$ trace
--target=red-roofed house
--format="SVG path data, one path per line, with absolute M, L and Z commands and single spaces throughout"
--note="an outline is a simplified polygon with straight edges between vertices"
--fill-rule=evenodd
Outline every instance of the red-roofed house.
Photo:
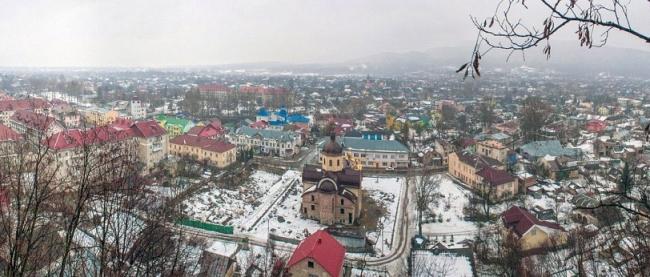
M 511 197 L 516 195 L 518 191 L 518 184 L 517 179 L 505 170 L 498 169 L 491 167 L 484 167 L 475 174 L 478 176 L 479 185 L 478 189 L 486 193 L 490 192 L 492 200 L 499 200 Z
M 107 160 L 111 160 L 117 155 L 134 152 L 133 135 L 132 130 L 117 130 L 107 126 L 86 129 L 85 130 L 75 129 L 70 129 L 61 131 L 50 136 L 41 142 L 49 148 L 57 162 L 51 164 L 57 166 L 56 177 L 64 180 L 69 176 L 79 175 L 79 165 L 83 160 L 83 155 L 88 152 L 82 150 L 88 148 L 91 154 L 91 163 L 103 163 Z M 76 188 L 63 185 L 55 188 L 61 190 L 72 189 Z M 125 151 L 117 151 L 118 148 Z M 103 176 L 109 179 L 110 176 Z
M 0 123 L 0 159 L 4 158 L 8 156 L 14 156 L 16 148 L 16 142 L 22 140 L 22 136 L 18 133 L 6 126 Z
M 595 120 L 591 120 L 586 123 L 585 128 L 588 132 L 593 133 L 600 133 L 604 131 L 607 126 L 607 123 L 604 121 L 593 119 Z
M 154 120 L 150 120 L 148 121 L 141 121 L 133 123 L 128 129 L 132 131 L 137 143 L 138 157 L 143 164 L 142 174 L 149 174 L 156 165 L 167 156 L 168 150 L 168 136 L 166 130 L 162 127 Z
M 336 277 L 343 276 L 343 265 L 345 253 L 345 248 L 333 237 L 323 230 L 319 230 L 302 241 L 294 251 L 287 264 L 287 271 L 289 276 L 296 277 L 329 276 Z
M 561 245 L 567 242 L 567 233 L 559 224 L 538 219 L 526 209 L 517 206 L 513 206 L 501 215 L 503 226 L 509 231 L 514 233 L 519 239 L 523 251 L 539 249 L 552 244 Z
M 236 146 L 227 142 L 193 135 L 184 134 L 176 137 L 169 141 L 169 153 L 178 156 L 188 156 L 198 161 L 205 161 L 210 163 L 218 168 L 224 168 L 230 165 L 236 161 Z
M 16 100 L 10 99 L 0 100 L 0 123 L 9 124 L 9 120 L 13 114 L 17 111 L 22 110 L 27 110 L 34 111 L 38 113 L 41 113 L 50 107 L 49 103 L 45 99 L 32 98 L 29 99 L 20 99 Z
M 52 117 L 32 111 L 26 110 L 19 110 L 14 112 L 10 119 L 9 126 L 17 132 L 27 136 L 33 136 L 37 138 L 42 135 L 46 135 L 43 137 L 48 137 L 56 133 L 63 131 L 64 127 Z
M 215 119 L 208 124 L 204 126 L 197 126 L 193 127 L 189 130 L 187 134 L 202 137 L 213 139 L 218 139 L 224 135 L 225 131 L 221 124 L 221 120 Z

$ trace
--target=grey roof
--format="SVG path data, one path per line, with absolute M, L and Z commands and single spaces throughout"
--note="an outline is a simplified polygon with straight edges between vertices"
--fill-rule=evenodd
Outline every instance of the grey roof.
M 401 143 L 397 141 L 393 140 L 369 140 L 361 138 L 345 137 L 342 140 L 343 148 L 350 150 L 364 151 L 377 152 L 388 152 L 405 153 L 409 153 L 409 149 Z
M 258 135 L 258 134 L 265 139 L 272 139 L 282 141 L 293 141 L 296 135 L 292 132 L 282 131 L 276 130 L 272 130 L 256 129 L 245 126 L 237 129 L 237 134 L 242 134 L 251 137 Z
M 547 155 L 556 156 L 565 156 L 576 157 L 580 154 L 579 149 L 571 148 L 564 148 L 558 140 L 548 140 L 546 141 L 536 141 L 526 144 L 520 147 L 522 154 L 526 154 L 532 157 L 542 157 Z

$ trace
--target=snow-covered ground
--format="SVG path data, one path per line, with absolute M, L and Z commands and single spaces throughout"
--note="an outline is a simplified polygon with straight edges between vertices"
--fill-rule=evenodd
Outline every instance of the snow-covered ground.
M 448 253 L 436 255 L 427 251 L 413 251 L 413 261 L 412 276 L 449 276 L 468 277 L 473 276 L 471 265 L 469 259 L 464 256 L 459 256 Z
M 471 239 L 477 230 L 476 223 L 464 220 L 463 208 L 468 205 L 471 192 L 459 185 L 455 184 L 451 178 L 445 174 L 433 176 L 434 182 L 438 183 L 437 191 L 440 195 L 437 201 L 432 202 L 428 208 L 436 215 L 435 222 L 425 223 L 422 227 L 423 235 L 430 236 L 434 239 L 437 235 L 439 240 L 444 236 L 454 235 L 454 240 L 457 242 L 463 239 Z M 443 222 L 438 222 L 441 217 Z
M 235 190 L 215 187 L 195 195 L 184 202 L 186 206 L 184 210 L 186 215 L 192 218 L 203 221 L 212 223 L 230 225 L 240 228 L 247 227 L 255 221 L 256 217 L 261 216 L 261 212 L 273 202 L 283 190 L 291 179 L 296 177 L 297 172 L 293 171 L 286 172 L 284 177 L 279 175 L 263 171 L 255 171 L 246 182 Z
M 398 178 L 394 177 L 389 178 L 381 177 L 364 177 L 362 184 L 362 188 L 368 192 L 368 196 L 372 198 L 386 208 L 386 214 L 379 219 L 378 228 L 377 232 L 368 232 L 367 237 L 372 240 L 377 242 L 375 245 L 375 251 L 380 254 L 383 248 L 383 254 L 389 254 L 391 250 L 395 228 L 396 217 L 402 189 L 405 183 L 405 178 L 401 177 Z
M 248 232 L 257 238 L 266 239 L 269 232 L 288 238 L 301 240 L 305 238 L 304 231 L 307 230 L 310 234 L 326 227 L 313 220 L 305 219 L 301 218 L 299 209 L 301 205 L 302 181 L 292 183 L 289 190 L 271 209 L 256 225 L 252 226 L 252 229 Z

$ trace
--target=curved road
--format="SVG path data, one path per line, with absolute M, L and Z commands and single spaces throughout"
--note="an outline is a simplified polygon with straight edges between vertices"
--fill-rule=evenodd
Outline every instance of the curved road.
M 397 246 L 392 248 L 390 253 L 383 257 L 373 257 L 367 258 L 351 257 L 347 257 L 345 261 L 353 263 L 365 261 L 366 266 L 374 267 L 377 266 L 386 266 L 401 258 L 408 256 L 410 247 L 410 242 L 409 238 L 414 234 L 415 226 L 414 204 L 410 201 L 414 196 L 415 191 L 414 188 L 405 184 L 403 187 L 400 198 L 400 205 L 397 213 L 395 226 L 398 228 L 393 237 L 392 245 Z M 238 234 L 230 235 L 207 231 L 179 225 L 169 224 L 170 227 L 189 235 L 198 236 L 208 238 L 226 240 L 236 242 L 240 242 L 247 239 L 250 244 L 263 247 L 267 247 L 267 240 L 262 240 L 246 234 Z M 296 247 L 292 247 L 281 244 L 273 246 L 277 249 L 288 251 L 292 251 Z

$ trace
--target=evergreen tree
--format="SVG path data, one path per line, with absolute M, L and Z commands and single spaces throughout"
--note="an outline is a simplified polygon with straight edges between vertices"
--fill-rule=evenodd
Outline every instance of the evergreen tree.
M 627 195 L 630 191 L 633 185 L 633 179 L 628 162 L 626 162 L 624 166 L 619 184 L 619 191 L 625 195 Z

